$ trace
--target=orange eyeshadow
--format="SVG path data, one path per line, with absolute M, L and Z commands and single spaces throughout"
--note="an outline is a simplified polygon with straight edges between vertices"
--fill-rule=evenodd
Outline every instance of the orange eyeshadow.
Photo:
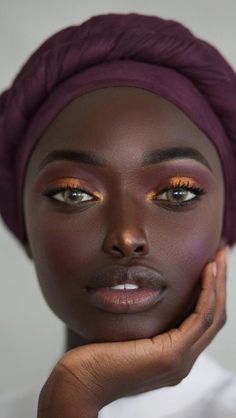
M 189 187 L 196 186 L 197 183 L 191 178 L 189 177 L 176 176 L 178 177 L 172 177 L 167 180 L 167 184 L 171 186 L 172 187 L 176 187 L 187 186 Z
M 148 200 L 152 199 L 157 196 L 157 193 L 161 193 L 166 189 L 170 188 L 187 187 L 189 188 L 194 187 L 199 187 L 199 184 L 194 180 L 190 177 L 180 176 L 173 176 L 175 177 L 170 177 L 165 180 L 158 188 L 158 190 L 153 191 L 149 193 Z
M 78 188 L 82 186 L 82 182 L 79 180 L 75 178 L 61 178 L 63 179 L 58 179 L 54 181 L 49 185 L 52 185 L 58 187 L 65 187 Z
M 66 178 L 58 179 L 50 183 L 49 187 L 61 188 L 61 189 L 65 188 L 80 189 L 89 194 L 93 194 L 94 195 L 101 200 L 103 200 L 103 197 L 101 193 L 99 192 L 94 191 L 90 191 L 87 186 L 84 186 L 82 182 L 78 179 L 77 178 L 69 177 L 70 178 Z

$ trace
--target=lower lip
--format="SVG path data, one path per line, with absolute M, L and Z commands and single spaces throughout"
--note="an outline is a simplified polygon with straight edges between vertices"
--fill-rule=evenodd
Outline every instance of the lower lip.
M 115 313 L 132 313 L 144 311 L 151 307 L 157 303 L 162 299 L 164 293 L 163 289 L 156 291 L 158 290 L 149 289 L 145 288 L 122 290 L 115 290 L 107 287 L 107 288 L 88 289 L 88 294 L 90 303 L 96 307 L 108 312 Z

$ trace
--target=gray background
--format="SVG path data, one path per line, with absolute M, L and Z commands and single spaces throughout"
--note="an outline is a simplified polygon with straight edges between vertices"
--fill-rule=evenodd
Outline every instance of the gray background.
M 157 15 L 178 20 L 188 26 L 199 36 L 209 41 L 219 48 L 235 69 L 236 65 L 236 0 L 230 0 L 221 1 L 215 0 L 178 0 L 174 1 L 166 0 L 144 0 L 88 1 L 70 0 L 65 1 L 55 0 L 10 0 L 6 1 L 0 0 L 0 90 L 6 88 L 24 61 L 35 48 L 52 33 L 66 26 L 79 23 L 95 14 L 113 12 L 137 12 Z M 64 329 L 63 325 L 48 308 L 41 295 L 33 267 L 19 245 L 0 222 L 0 330 L 1 334 L 0 343 L 0 393 L 5 393 L 27 388 L 32 384 L 40 384 L 44 382 L 57 359 L 62 355 L 64 340 Z M 235 328 L 236 264 L 236 250 L 232 250 L 229 261 L 228 298 L 228 323 L 210 346 L 209 351 L 221 364 L 236 372 L 235 344 L 236 340 Z

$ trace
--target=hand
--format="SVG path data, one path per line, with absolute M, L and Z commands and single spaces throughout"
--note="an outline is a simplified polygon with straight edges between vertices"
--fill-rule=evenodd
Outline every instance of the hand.
M 97 343 L 76 348 L 67 352 L 57 364 L 42 390 L 40 395 L 39 402 L 38 418 L 57 418 L 61 417 L 72 418 L 94 418 L 102 407 L 118 398 L 177 384 L 189 373 L 195 361 L 199 355 L 208 345 L 225 323 L 226 319 L 225 307 L 226 287 L 226 250 L 220 250 L 216 256 L 215 263 L 208 263 L 202 271 L 202 286 L 198 302 L 194 311 L 179 327 L 157 336 L 150 338 L 124 342 L 113 343 Z

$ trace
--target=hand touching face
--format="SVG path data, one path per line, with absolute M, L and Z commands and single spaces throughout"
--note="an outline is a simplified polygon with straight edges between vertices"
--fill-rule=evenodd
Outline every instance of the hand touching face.
M 226 264 L 225 251 L 221 250 L 217 253 L 214 263 L 208 263 L 203 270 L 201 276 L 201 289 L 198 301 L 193 313 L 177 328 L 170 329 L 165 333 L 150 338 L 121 342 L 90 344 L 70 350 L 59 360 L 41 391 L 38 408 L 38 418 L 47 418 L 49 410 L 52 418 L 56 417 L 63 413 L 68 418 L 76 418 L 80 410 L 80 417 L 96 418 L 100 409 L 109 403 L 122 397 L 178 384 L 187 376 L 199 354 L 204 350 L 225 323 Z

